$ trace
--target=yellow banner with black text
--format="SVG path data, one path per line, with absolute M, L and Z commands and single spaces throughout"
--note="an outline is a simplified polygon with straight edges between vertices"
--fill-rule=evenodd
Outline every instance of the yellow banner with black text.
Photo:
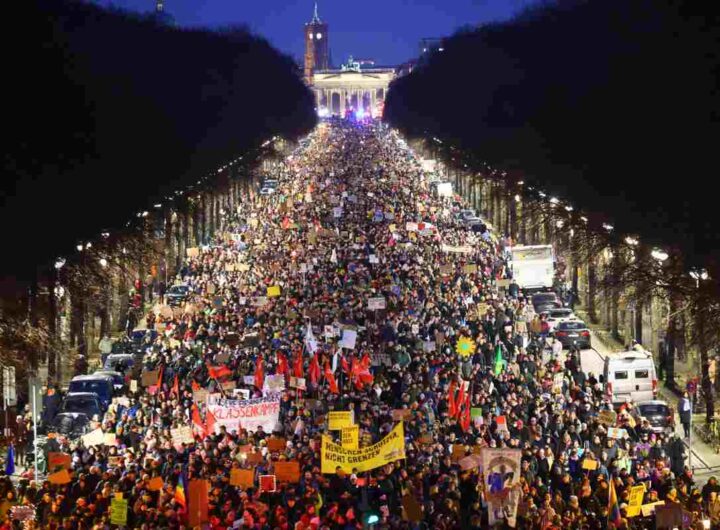
M 322 436 L 321 455 L 321 468 L 323 474 L 334 474 L 339 466 L 345 473 L 364 472 L 381 467 L 391 462 L 405 458 L 405 444 L 403 422 L 399 422 L 390 433 L 377 443 L 361 449 L 347 449 L 333 442 L 331 438 L 325 435 Z

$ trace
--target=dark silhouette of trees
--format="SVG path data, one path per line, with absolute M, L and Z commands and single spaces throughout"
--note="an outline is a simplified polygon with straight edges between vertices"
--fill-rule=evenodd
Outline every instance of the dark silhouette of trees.
M 139 210 L 146 210 L 169 194 L 217 172 L 218 167 L 255 148 L 275 135 L 293 138 L 310 130 L 315 123 L 312 94 L 303 84 L 291 59 L 278 53 L 267 42 L 238 26 L 215 32 L 174 28 L 147 17 L 70 0 L 30 0 L 6 6 L 6 26 L 15 26 L 4 31 L 3 175 L 0 187 L 0 210 L 4 239 L 0 271 L 23 278 L 33 275 L 36 265 L 50 263 L 56 256 L 70 254 L 79 240 L 97 239 L 101 230 L 120 228 Z
M 525 181 L 538 184 L 589 212 L 605 212 L 622 232 L 641 234 L 644 241 L 678 245 L 688 263 L 717 261 L 720 252 L 715 193 L 709 193 L 719 167 L 714 147 L 720 138 L 720 100 L 717 96 L 720 48 L 718 11 L 716 4 L 641 0 L 576 0 L 541 4 L 528 10 L 510 22 L 486 25 L 472 32 L 465 30 L 444 41 L 443 48 L 407 76 L 393 82 L 385 108 L 386 120 L 409 136 L 441 139 L 446 158 L 453 157 L 479 171 L 486 163 L 509 172 L 520 172 Z

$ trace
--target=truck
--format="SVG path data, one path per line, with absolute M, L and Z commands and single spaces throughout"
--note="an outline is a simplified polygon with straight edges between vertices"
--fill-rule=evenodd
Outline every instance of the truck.
M 515 246 L 510 249 L 510 256 L 509 265 L 512 272 L 512 277 L 521 289 L 525 291 L 534 290 L 539 290 L 553 287 L 555 272 L 555 258 L 552 245 L 534 245 L 532 246 Z

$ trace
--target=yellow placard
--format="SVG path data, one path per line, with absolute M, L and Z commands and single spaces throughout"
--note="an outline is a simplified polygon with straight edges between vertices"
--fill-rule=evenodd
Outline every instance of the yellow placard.
M 587 458 L 583 460 L 582 467 L 583 470 L 588 470 L 592 471 L 597 469 L 599 463 L 595 460 L 591 460 Z
M 341 429 L 341 444 L 344 449 L 357 450 L 359 446 L 359 425 L 354 425 L 350 427 L 346 427 Z
M 279 297 L 281 293 L 281 291 L 280 286 L 276 285 L 267 288 L 267 297 Z
M 332 411 L 328 413 L 328 430 L 341 430 L 344 428 L 353 426 L 352 415 L 350 411 Z
M 634 517 L 640 515 L 644 495 L 645 491 L 645 487 L 642 483 L 641 485 L 631 487 L 630 492 L 628 505 L 626 511 L 627 517 Z
M 111 524 L 121 526 L 127 525 L 128 500 L 115 498 L 111 500 L 110 515 L 110 520 Z
M 50 484 L 56 484 L 60 485 L 70 483 L 71 481 L 71 476 L 65 468 L 55 473 L 48 475 L 47 479 Z
M 323 474 L 336 474 L 336 468 L 340 467 L 345 473 L 364 472 L 384 466 L 391 462 L 405 458 L 404 422 L 397 424 L 389 434 L 377 443 L 361 449 L 355 450 L 345 449 L 340 445 L 333 443 L 330 437 L 323 435 L 321 445 L 321 470 Z

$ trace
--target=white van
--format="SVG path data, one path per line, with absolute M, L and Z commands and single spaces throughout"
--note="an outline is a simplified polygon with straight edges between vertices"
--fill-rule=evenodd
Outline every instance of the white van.
M 606 394 L 613 404 L 619 404 L 631 399 L 635 403 L 656 399 L 657 395 L 658 381 L 654 361 L 650 352 L 643 350 L 638 351 L 628 351 L 609 354 L 605 357 L 603 379 L 605 386 Z

